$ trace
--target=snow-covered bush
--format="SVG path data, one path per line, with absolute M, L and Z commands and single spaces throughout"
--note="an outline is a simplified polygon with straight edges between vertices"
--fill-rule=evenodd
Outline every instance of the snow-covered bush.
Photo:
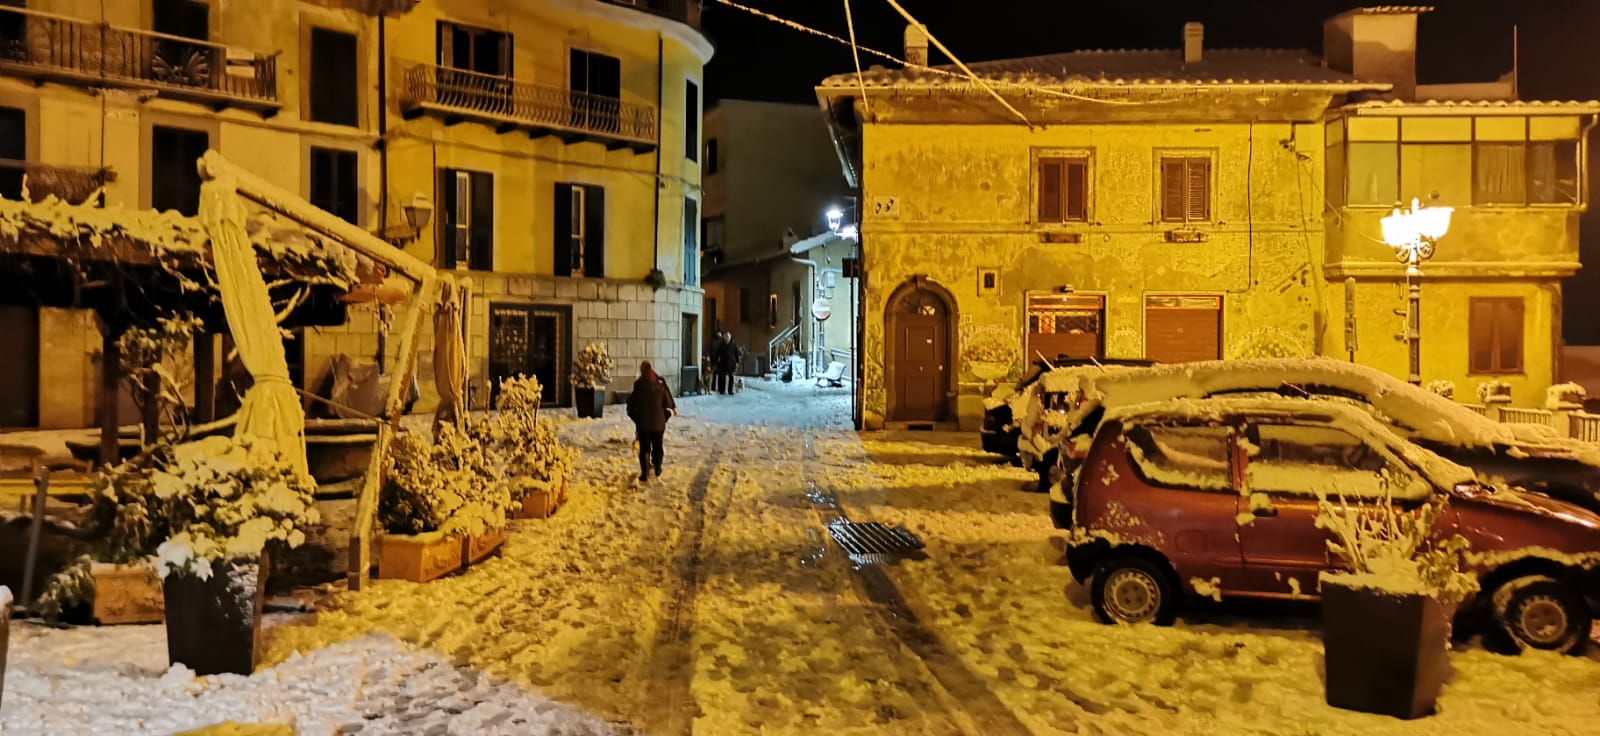
M 1433 532 L 1435 520 L 1443 514 L 1447 501 L 1441 496 L 1435 496 L 1413 511 L 1394 506 L 1388 496 L 1379 499 L 1334 503 L 1326 498 L 1320 499 L 1316 525 L 1335 536 L 1328 544 L 1329 550 L 1348 567 L 1348 572 L 1323 572 L 1320 580 L 1355 588 L 1365 588 L 1398 595 L 1424 595 L 1450 601 L 1463 600 L 1478 590 L 1476 578 L 1462 571 L 1463 557 L 1470 545 L 1460 534 L 1437 540 Z
M 1546 394 L 1545 408 L 1553 410 L 1561 410 L 1581 408 L 1586 398 L 1586 390 L 1579 384 L 1569 382 L 1551 386 L 1547 389 Z
M 553 421 L 535 416 L 543 393 L 536 377 L 526 376 L 503 380 L 497 402 L 498 413 L 472 425 L 470 430 L 479 436 L 490 451 L 491 459 L 510 485 L 511 497 L 518 500 L 536 490 L 554 491 L 570 472 L 576 458 L 576 451 L 560 442 Z
M 1497 379 L 1489 379 L 1478 384 L 1477 391 L 1479 402 L 1484 404 L 1495 403 L 1510 403 L 1511 387 L 1507 382 Z
M 610 384 L 612 377 L 613 363 L 604 344 L 590 343 L 580 350 L 573 362 L 571 381 L 575 387 L 591 389 L 600 388 Z
M 512 501 L 509 487 L 500 468 L 491 455 L 492 451 L 465 429 L 446 423 L 439 426 L 432 441 L 424 434 L 410 432 L 399 434 L 391 445 L 389 474 L 380 500 L 380 518 L 387 532 L 398 534 L 438 532 L 474 535 L 504 527 Z
M 1425 390 L 1433 393 L 1448 399 L 1454 399 L 1455 384 L 1451 381 L 1446 379 L 1439 379 L 1427 382 L 1424 386 Z
M 181 425 L 188 414 L 183 409 L 184 384 L 164 365 L 167 359 L 180 356 L 189 349 L 194 333 L 203 327 L 203 321 L 190 314 L 158 318 L 154 326 L 129 328 L 118 339 L 118 347 L 130 394 L 136 405 L 142 410 L 154 402 L 160 415 L 172 425 Z M 155 385 L 150 385 L 152 377 Z

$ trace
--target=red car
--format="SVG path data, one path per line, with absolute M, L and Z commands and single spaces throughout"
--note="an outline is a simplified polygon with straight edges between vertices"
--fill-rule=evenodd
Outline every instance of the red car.
M 1600 596 L 1600 515 L 1538 494 L 1488 488 L 1473 481 L 1473 473 L 1403 439 L 1363 410 L 1338 404 L 1269 398 L 1194 400 L 1141 405 L 1110 412 L 1097 429 L 1078 476 L 1068 517 L 1073 528 L 1067 561 L 1076 580 L 1090 582 L 1092 603 L 1103 622 L 1171 624 L 1186 592 L 1220 598 L 1317 598 L 1319 573 L 1338 567 L 1327 546 L 1331 534 L 1315 526 L 1319 497 L 1357 499 L 1415 509 L 1435 494 L 1448 494 L 1448 505 L 1435 522 L 1435 536 L 1461 535 L 1469 541 L 1468 571 L 1478 576 L 1482 593 L 1461 612 L 1487 617 L 1492 642 L 1509 651 L 1531 648 L 1574 652 L 1585 644 Z

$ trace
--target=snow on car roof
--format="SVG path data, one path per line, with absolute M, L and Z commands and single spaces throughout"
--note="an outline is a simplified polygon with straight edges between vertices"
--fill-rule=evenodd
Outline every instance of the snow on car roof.
M 1163 400 L 1118 406 L 1107 410 L 1106 420 L 1134 420 L 1150 418 L 1179 418 L 1192 421 L 1219 422 L 1226 418 L 1244 416 L 1281 416 L 1309 423 L 1324 424 L 1342 429 L 1370 444 L 1389 449 L 1438 487 L 1448 489 L 1476 479 L 1471 470 L 1439 456 L 1397 435 L 1390 426 L 1376 420 L 1367 412 L 1352 406 L 1329 402 L 1316 404 L 1310 410 L 1305 400 L 1290 398 L 1230 398 L 1186 399 Z

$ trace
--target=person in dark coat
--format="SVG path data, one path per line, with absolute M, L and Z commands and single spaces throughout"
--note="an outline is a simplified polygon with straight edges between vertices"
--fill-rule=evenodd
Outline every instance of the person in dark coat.
M 712 377 L 712 390 L 717 393 L 722 393 L 722 372 L 721 367 L 724 353 L 728 344 L 724 339 L 724 333 L 719 331 L 715 333 L 707 352 L 707 357 Z
M 733 394 L 733 377 L 743 356 L 743 352 L 739 345 L 734 341 L 731 332 L 724 333 L 725 340 L 724 348 L 718 366 L 721 383 L 721 393 Z
M 652 467 L 656 476 L 660 477 L 664 453 L 662 441 L 668 419 L 676 410 L 675 401 L 667 384 L 654 370 L 650 361 L 642 361 L 638 378 L 635 383 L 627 403 L 627 414 L 635 424 L 639 449 L 640 481 L 647 481 Z

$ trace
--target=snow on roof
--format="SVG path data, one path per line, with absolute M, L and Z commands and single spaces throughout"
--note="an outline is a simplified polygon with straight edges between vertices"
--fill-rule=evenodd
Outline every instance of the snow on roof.
M 1418 15 L 1432 12 L 1436 9 L 1432 6 L 1408 5 L 1380 5 L 1376 6 L 1358 7 L 1345 11 L 1334 16 L 1329 19 L 1355 15 Z
M 1093 86 L 1224 85 L 1299 85 L 1386 90 L 1392 85 L 1359 81 L 1355 77 L 1322 66 L 1319 58 L 1307 51 L 1286 49 L 1207 49 L 1200 62 L 1185 64 L 1182 49 L 1088 50 L 972 63 L 968 65 L 974 74 L 992 83 L 1044 86 L 1088 85 Z M 889 69 L 876 68 L 863 72 L 859 81 L 855 73 L 838 74 L 822 80 L 821 88 L 873 87 L 958 88 L 978 86 L 951 64 L 931 68 Z
M 1363 111 L 1367 110 L 1386 111 L 1392 110 L 1396 111 L 1408 108 L 1422 108 L 1434 112 L 1446 112 L 1453 109 L 1478 113 L 1497 112 L 1508 114 L 1533 112 L 1544 113 L 1600 113 L 1600 101 L 1590 100 L 1436 100 L 1372 99 L 1346 105 L 1337 109 Z
M 1376 420 L 1367 412 L 1348 405 L 1329 402 L 1315 404 L 1315 411 L 1309 411 L 1303 399 L 1270 397 L 1266 398 L 1234 398 L 1186 399 L 1146 402 L 1107 409 L 1106 421 L 1152 417 L 1172 417 L 1211 421 L 1238 416 L 1280 415 L 1298 421 L 1338 427 L 1371 444 L 1391 451 L 1420 472 L 1438 488 L 1448 490 L 1460 484 L 1474 482 L 1475 476 L 1471 470 L 1443 458 L 1397 435 L 1390 426 Z

